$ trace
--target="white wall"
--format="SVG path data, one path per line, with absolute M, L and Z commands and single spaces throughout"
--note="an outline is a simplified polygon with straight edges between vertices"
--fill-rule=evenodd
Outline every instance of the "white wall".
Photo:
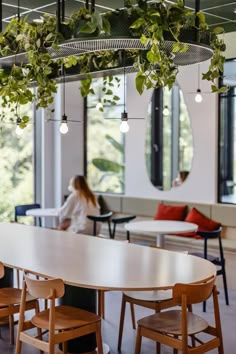
M 216 95 L 209 94 L 210 90 L 209 85 L 201 83 L 201 90 L 208 93 L 203 94 L 203 100 L 201 104 L 195 103 L 194 98 L 198 80 L 196 66 L 189 66 L 181 69 L 178 75 L 178 82 L 183 92 L 185 101 L 187 105 L 192 124 L 194 148 L 194 155 L 191 172 L 187 180 L 181 187 L 175 188 L 169 191 L 161 191 L 155 188 L 150 182 L 146 171 L 145 152 L 145 140 L 146 120 L 137 120 L 130 121 L 130 130 L 127 135 L 126 146 L 126 194 L 129 196 L 135 196 L 152 198 L 156 198 L 164 200 L 180 200 L 206 202 L 215 202 L 216 194 L 216 155 L 215 155 L 217 144 L 217 100 Z M 152 92 L 146 92 L 141 98 L 135 89 L 134 84 L 134 75 L 128 77 L 128 92 L 131 93 L 128 97 L 128 106 L 129 116 L 136 117 L 140 116 L 147 117 L 147 108 L 150 101 Z M 208 67 L 206 64 L 201 64 L 201 71 Z

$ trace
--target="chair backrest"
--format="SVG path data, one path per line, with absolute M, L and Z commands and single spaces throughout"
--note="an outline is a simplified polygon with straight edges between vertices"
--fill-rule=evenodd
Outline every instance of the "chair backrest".
M 62 279 L 58 279 L 40 280 L 33 279 L 25 275 L 25 280 L 29 294 L 30 294 L 34 297 L 44 299 L 49 299 L 53 297 L 55 298 L 59 298 L 63 296 L 65 291 L 64 283 Z
M 211 239 L 220 237 L 222 229 L 221 227 L 216 230 L 210 231 L 197 231 L 197 234 L 204 238 Z
M 0 279 L 2 279 L 4 277 L 5 273 L 5 271 L 4 266 L 2 262 L 0 262 Z
M 87 218 L 93 221 L 101 222 L 105 222 L 109 221 L 113 213 L 112 212 L 112 211 L 109 212 L 105 214 L 99 215 L 87 215 Z
M 175 303 L 180 305 L 182 302 L 183 295 L 186 296 L 186 302 L 188 305 L 193 304 L 201 303 L 201 302 L 205 301 L 211 296 L 215 282 L 215 277 L 212 277 L 210 280 L 204 283 L 198 284 L 186 284 L 178 283 L 174 285 L 173 290 L 173 299 Z
M 221 227 L 216 230 L 210 231 L 199 231 L 196 233 L 202 237 L 203 237 L 204 241 L 204 258 L 207 259 L 208 255 L 208 242 L 207 244 L 208 239 L 211 239 L 218 238 L 219 244 L 219 250 L 221 262 L 223 262 L 224 257 L 223 252 L 223 250 L 221 238 L 221 233 L 222 229 Z
M 15 222 L 19 221 L 17 219 L 18 216 L 26 216 L 26 211 L 30 210 L 31 209 L 36 209 L 41 207 L 40 204 L 36 203 L 34 204 L 19 205 L 15 206 Z

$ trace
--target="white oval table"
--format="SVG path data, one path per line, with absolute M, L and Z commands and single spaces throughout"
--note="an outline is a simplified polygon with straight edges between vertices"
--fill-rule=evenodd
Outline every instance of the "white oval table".
M 96 311 L 96 289 L 119 290 L 155 290 L 172 288 L 175 283 L 195 283 L 205 281 L 216 274 L 216 267 L 207 260 L 184 254 L 107 239 L 36 227 L 13 223 L 9 224 L 0 223 L 0 259 L 7 267 L 23 270 L 25 269 L 44 277 L 62 278 L 68 286 L 69 291 L 75 290 L 74 296 L 68 295 L 70 300 L 69 304 L 90 310 Z M 77 353 L 78 344 L 68 350 L 73 353 Z M 87 344 L 91 345 L 91 341 Z
M 149 220 L 145 221 L 140 221 L 127 223 L 124 228 L 130 232 L 144 232 L 155 233 L 156 239 L 156 245 L 159 247 L 164 248 L 165 242 L 164 236 L 168 234 L 176 234 L 181 233 L 196 232 L 198 228 L 198 225 L 191 223 L 182 221 L 162 220 Z M 142 235 L 145 237 L 145 234 Z

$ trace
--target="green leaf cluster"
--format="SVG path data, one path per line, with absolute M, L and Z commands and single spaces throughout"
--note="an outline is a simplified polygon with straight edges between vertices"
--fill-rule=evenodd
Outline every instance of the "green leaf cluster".
M 183 31 L 197 29 L 199 39 L 209 36 L 213 55 L 207 72 L 203 74 L 203 79 L 212 81 L 212 92 L 224 92 L 227 88 L 218 89 L 216 81 L 222 74 L 223 70 L 225 45 L 223 39 L 219 37 L 223 33 L 223 29 L 219 27 L 210 29 L 202 12 L 196 14 L 184 6 L 184 0 L 178 0 L 174 3 L 170 3 L 166 0 L 150 3 L 144 0 L 126 0 L 124 9 L 102 14 L 96 11 L 92 12 L 85 8 L 81 8 L 75 12 L 71 16 L 62 26 L 62 33 L 58 33 L 56 20 L 54 16 L 44 15 L 40 24 L 28 22 L 26 16 L 20 19 L 14 18 L 8 23 L 4 32 L 0 33 L 0 56 L 11 55 L 13 56 L 25 52 L 29 61 L 19 64 L 15 61 L 11 68 L 0 69 L 0 95 L 3 100 L 3 105 L 23 105 L 35 101 L 37 107 L 46 108 L 52 104 L 57 90 L 56 78 L 62 65 L 67 69 L 74 67 L 78 69 L 78 74 L 85 74 L 85 79 L 81 81 L 81 93 L 84 97 L 93 93 L 91 72 L 105 70 L 122 66 L 125 60 L 133 64 L 137 72 L 136 79 L 136 89 L 141 95 L 145 89 L 161 87 L 172 87 L 176 80 L 178 69 L 174 63 L 176 53 L 182 53 L 188 51 L 188 45 L 181 42 L 181 35 Z M 81 35 L 91 36 L 95 38 L 105 36 L 111 39 L 112 26 L 111 19 L 119 21 L 119 14 L 123 19 L 125 12 L 130 23 L 129 30 L 131 36 L 138 36 L 147 50 L 123 50 L 87 52 L 77 56 L 70 56 L 65 58 L 55 59 L 48 49 L 52 48 L 56 50 L 58 46 L 64 39 L 63 30 L 68 29 L 70 37 Z M 103 103 L 114 105 L 119 101 L 119 97 L 113 94 L 113 87 L 119 85 L 117 78 L 105 77 L 103 83 Z M 168 52 L 165 47 L 166 36 L 174 43 Z M 37 85 L 37 95 L 33 94 L 31 89 L 33 85 Z

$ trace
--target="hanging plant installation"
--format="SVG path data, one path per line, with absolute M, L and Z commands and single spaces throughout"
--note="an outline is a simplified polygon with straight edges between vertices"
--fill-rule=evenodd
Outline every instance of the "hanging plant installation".
M 141 94 L 146 89 L 168 86 L 170 89 L 175 82 L 178 71 L 178 66 L 196 63 L 211 59 L 208 70 L 201 78 L 212 82 L 212 92 L 222 92 L 228 89 L 224 87 L 219 89 L 215 82 L 222 74 L 223 70 L 225 45 L 223 39 L 218 36 L 224 32 L 223 28 L 210 29 L 199 6 L 200 1 L 196 0 L 196 11 L 186 8 L 183 0 L 178 0 L 175 4 L 170 4 L 165 0 L 149 3 L 145 0 L 126 0 L 124 8 L 102 14 L 96 11 L 93 0 L 91 10 L 87 7 L 77 10 L 65 22 L 64 18 L 44 15 L 40 24 L 27 22 L 27 18 L 14 18 L 7 25 L 5 31 L 0 33 L 0 94 L 4 106 L 15 105 L 22 105 L 35 101 L 37 107 L 45 108 L 53 103 L 54 94 L 57 92 L 58 74 L 62 64 L 65 68 L 65 74 L 67 78 L 76 75 L 81 82 L 81 94 L 85 96 L 93 92 L 92 86 L 92 77 L 99 75 L 105 76 L 117 74 L 122 67 L 124 52 L 127 70 L 136 71 L 136 89 Z M 113 100 L 112 83 L 112 78 L 110 78 L 109 101 L 114 105 L 117 100 L 117 95 Z M 37 86 L 37 92 L 36 96 L 32 93 L 31 86 Z M 59 8 L 62 3 L 58 0 Z

